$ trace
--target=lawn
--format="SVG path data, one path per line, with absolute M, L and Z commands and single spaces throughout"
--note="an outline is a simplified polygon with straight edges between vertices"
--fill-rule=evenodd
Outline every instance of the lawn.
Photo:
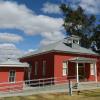
M 66 93 L 57 93 L 43 94 L 36 95 L 26 96 L 12 97 L 4 98 L 0 98 L 0 100 L 100 100 L 100 90 L 91 90 L 87 91 L 81 91 L 79 95 L 78 96 L 77 92 L 74 92 L 72 96 L 68 96 L 68 94 Z

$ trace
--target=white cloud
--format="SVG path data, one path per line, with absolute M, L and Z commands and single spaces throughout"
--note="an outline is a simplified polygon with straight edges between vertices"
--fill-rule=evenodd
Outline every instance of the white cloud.
M 5 48 L 8 49 L 11 47 L 15 48 L 17 47 L 13 44 L 5 43 L 4 44 L 0 44 L 0 49 L 7 47 Z
M 0 44 L 0 62 L 3 61 L 8 58 L 11 58 L 15 59 L 23 55 L 25 53 L 23 52 L 18 49 L 17 49 L 15 45 L 10 43 L 11 44 L 7 43 L 2 43 L 4 44 Z
M 57 31 L 57 32 L 48 33 L 47 31 L 47 33 L 45 32 L 43 36 L 44 38 L 41 42 L 40 44 L 45 45 L 50 44 L 48 43 L 53 43 L 64 38 L 65 37 L 62 33 Z
M 72 5 L 74 7 L 81 6 L 87 13 L 94 14 L 100 14 L 100 0 L 73 0 Z
M 61 33 L 62 27 L 63 22 L 62 18 L 55 18 L 44 15 L 37 15 L 32 11 L 26 7 L 27 6 L 20 4 L 22 5 L 17 4 L 16 2 L 4 1 L 0 1 L 0 28 L 4 28 L 2 29 L 8 28 L 13 29 L 15 28 L 23 31 L 29 35 L 35 35 L 39 34 L 43 36 L 45 40 L 49 39 L 44 35 L 47 35 L 47 32 L 49 36 L 53 38 L 57 38 L 51 33 L 59 33 L 61 34 L 55 35 L 58 37 L 62 35 L 63 37 L 63 33 Z
M 96 14 L 100 14 L 100 0 L 81 0 L 80 4 L 79 5 L 88 12 L 91 13 Z
M 30 49 L 25 53 L 28 53 L 36 51 L 38 49 Z
M 56 14 L 60 14 L 61 12 L 58 4 L 55 4 L 47 2 L 45 3 L 44 4 L 42 10 L 44 13 L 51 13 L 52 15 L 52 13 Z
M 0 42 L 15 42 L 13 43 L 18 42 L 23 40 L 23 39 L 20 35 L 9 33 L 0 33 Z

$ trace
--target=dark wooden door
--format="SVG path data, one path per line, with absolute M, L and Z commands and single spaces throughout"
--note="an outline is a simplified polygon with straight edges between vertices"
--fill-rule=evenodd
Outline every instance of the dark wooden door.
M 85 79 L 85 68 L 84 64 L 79 64 L 78 68 L 79 78 L 80 80 Z

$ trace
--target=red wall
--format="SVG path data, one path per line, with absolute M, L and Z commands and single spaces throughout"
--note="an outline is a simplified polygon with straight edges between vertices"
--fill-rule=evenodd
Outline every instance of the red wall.
M 100 82 L 100 59 L 98 59 L 97 64 L 97 71 L 98 79 Z
M 71 54 L 52 52 L 50 53 L 42 54 L 31 57 L 21 59 L 21 62 L 27 62 L 32 64 L 32 68 L 31 79 L 44 78 L 56 77 L 60 77 L 60 79 L 58 80 L 64 79 L 68 80 L 69 78 L 73 80 L 73 81 L 77 80 L 75 79 L 76 75 L 75 63 L 70 63 L 68 64 L 69 68 L 68 69 L 69 71 L 68 76 L 62 76 L 62 65 L 63 61 L 66 61 L 71 58 L 76 57 L 84 57 L 91 58 L 95 58 L 97 59 L 97 57 L 92 55 L 87 55 L 83 54 L 85 55 L 73 54 Z M 91 75 L 90 74 L 90 66 L 89 64 L 85 64 L 86 77 L 88 81 L 90 81 L 88 80 L 94 81 L 94 79 L 95 77 Z M 38 74 L 36 77 L 34 74 L 34 63 L 36 60 L 39 64 Z M 41 64 L 43 64 L 43 60 L 46 60 L 47 64 L 46 62 L 46 68 L 47 66 L 46 71 L 46 75 L 47 76 L 43 77 L 42 72 L 43 65 Z M 98 80 L 100 80 L 100 59 L 99 61 L 97 64 L 98 74 Z M 99 60 L 100 58 L 98 58 Z
M 76 70 L 75 67 L 75 63 L 70 63 L 69 61 L 68 68 L 69 66 L 68 71 L 68 76 L 64 77 L 66 76 L 62 76 L 62 65 L 63 61 L 67 61 L 67 60 L 72 58 L 75 57 L 83 57 L 92 58 L 96 58 L 97 60 L 97 57 L 95 56 L 90 56 L 92 55 L 88 56 L 90 55 L 85 55 L 71 54 L 59 53 L 55 53 L 54 58 L 54 77 L 62 77 L 62 79 L 69 79 L 69 78 L 73 80 L 74 81 L 76 73 L 75 70 Z M 94 75 L 90 75 L 90 64 L 85 64 L 85 68 L 87 81 L 94 81 L 95 79 Z M 97 64 L 98 79 L 99 81 L 100 79 L 100 59 Z
M 87 63 L 85 65 L 85 73 L 87 81 L 95 81 L 95 76 L 94 75 L 90 75 L 90 65 L 91 64 Z
M 21 62 L 26 62 L 31 63 L 32 66 L 31 79 L 35 79 L 46 78 L 54 77 L 54 54 L 52 53 L 46 53 L 48 54 L 44 54 L 37 56 L 32 57 L 25 59 L 21 59 Z M 46 74 L 44 77 L 43 75 L 42 71 L 43 73 L 43 60 L 47 61 L 46 62 Z M 35 65 L 35 61 L 39 62 L 38 63 L 38 71 L 37 74 L 39 74 L 35 76 L 34 73 Z
M 24 81 L 24 68 L 11 68 L 11 67 L 8 68 L 8 67 L 7 68 L 3 68 L 4 67 L 0 68 L 0 91 L 3 91 L 4 90 L 4 91 L 13 90 L 14 89 L 15 90 L 15 89 L 22 89 L 23 88 L 23 83 L 22 82 L 19 82 L 19 83 L 9 83 L 8 77 L 9 77 L 9 70 L 15 70 L 16 71 L 16 82 L 18 81 Z M 12 86 L 12 87 L 11 87 Z M 11 89 L 12 88 L 12 89 Z
M 61 54 L 56 54 L 54 55 L 54 77 L 60 77 L 60 78 L 56 79 L 56 81 L 60 81 L 61 79 L 64 79 L 64 80 L 67 79 L 67 76 L 62 76 L 63 74 L 62 74 L 62 63 L 63 63 L 63 61 L 66 61 L 68 59 L 71 58 L 71 56 L 66 56 Z M 62 77 L 62 78 L 61 78 Z

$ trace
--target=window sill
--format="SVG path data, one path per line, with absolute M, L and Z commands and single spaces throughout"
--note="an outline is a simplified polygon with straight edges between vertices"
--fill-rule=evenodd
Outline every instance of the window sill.
M 17 82 L 8 82 L 11 84 L 15 84 Z

